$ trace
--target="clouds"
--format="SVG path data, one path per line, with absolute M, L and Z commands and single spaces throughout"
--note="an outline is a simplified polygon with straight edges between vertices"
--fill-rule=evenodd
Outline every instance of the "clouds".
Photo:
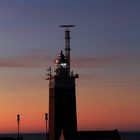
M 85 96 L 80 104 L 87 104 L 87 112 L 91 101 L 91 106 L 94 106 L 98 111 L 98 105 L 104 106 L 103 101 L 108 104 L 109 111 L 108 114 L 112 111 L 110 107 L 112 107 L 109 101 L 115 101 L 117 96 L 117 103 L 120 104 L 121 99 L 123 104 L 128 100 L 128 103 L 126 107 L 126 111 L 117 107 L 116 108 L 117 114 L 123 112 L 128 113 L 131 104 L 139 109 L 139 93 L 140 77 L 139 73 L 140 69 L 139 28 L 139 14 L 140 12 L 139 3 L 134 0 L 120 1 L 114 1 L 110 0 L 106 1 L 88 0 L 84 1 L 78 0 L 77 1 L 73 0 L 69 1 L 63 0 L 61 2 L 56 0 L 51 1 L 49 0 L 0 0 L 0 65 L 1 85 L 0 89 L 1 95 L 6 96 L 6 99 L 1 98 L 1 103 L 5 108 L 1 113 L 4 111 L 8 111 L 7 105 L 11 102 L 16 104 L 16 106 L 9 105 L 15 115 L 17 111 L 17 104 L 20 103 L 23 111 L 27 109 L 24 103 L 31 105 L 29 112 L 34 115 L 32 107 L 39 106 L 41 112 L 44 112 L 43 107 L 48 102 L 46 101 L 48 88 L 46 87 L 45 76 L 45 69 L 51 65 L 54 66 L 53 60 L 57 57 L 57 55 L 62 48 L 63 42 L 63 30 L 58 28 L 58 24 L 76 24 L 76 28 L 72 30 L 72 59 L 71 64 L 73 70 L 80 74 L 80 77 L 77 84 L 79 89 L 79 97 Z M 134 114 L 134 110 L 131 110 L 127 115 Z M 38 100 L 38 96 L 43 106 L 41 108 Z M 97 95 L 102 98 L 99 102 Z M 91 124 L 93 117 L 88 120 Z M 89 96 L 90 96 L 90 100 L 84 100 Z M 129 122 L 135 120 L 134 116 Z M 26 110 L 24 116 L 28 115 Z M 94 98 L 98 103 L 93 102 Z M 105 122 L 109 124 L 111 120 Z M 29 98 L 31 97 L 31 100 L 25 100 Z M 11 98 L 7 99 L 7 95 Z M 16 99 L 20 98 L 20 102 Z M 8 130 L 9 130 L 9 125 L 7 125 Z M 126 94 L 122 99 L 125 92 Z M 79 110 L 83 109 L 82 106 Z M 129 88 L 123 88 L 127 86 Z M 128 98 L 128 94 L 131 96 Z M 37 120 L 38 124 L 40 126 L 39 122 Z M 106 112 L 101 111 L 105 114 Z M 114 100 L 111 97 L 114 97 Z
M 77 56 L 73 58 L 72 57 L 71 64 L 72 62 L 72 67 L 78 68 L 93 69 L 100 68 L 100 69 L 113 67 L 115 68 L 120 67 L 118 68 L 129 67 L 138 67 L 140 66 L 140 62 L 139 61 L 140 57 L 138 55 L 118 54 L 109 54 L 111 55 L 94 56 L 88 55 L 90 56 Z M 40 67 L 44 66 L 44 67 L 49 65 L 53 62 L 52 57 L 50 52 L 46 49 L 35 49 L 37 50 L 32 50 L 16 52 L 11 53 L 4 55 L 1 51 L 0 62 L 0 67 Z M 53 57 L 55 60 L 55 55 L 56 54 L 51 54 L 54 55 Z
M 140 76 L 138 72 L 140 68 L 140 61 L 139 63 L 140 56 L 138 55 L 126 54 L 122 53 L 124 54 L 114 54 L 98 56 L 92 56 L 86 57 L 76 58 L 72 61 L 72 65 L 73 67 L 78 69 L 78 73 L 80 74 L 80 79 L 81 79 L 83 83 L 96 87 L 139 87 L 140 81 Z
M 118 67 L 133 66 L 140 66 L 140 62 L 139 61 L 140 57 L 138 56 L 131 55 L 125 54 L 119 54 L 115 55 L 111 54 L 111 55 L 98 56 L 96 57 L 92 56 L 86 57 L 84 59 L 84 56 L 80 58 L 75 58 L 73 62 L 73 65 L 77 67 L 93 68 L 97 68 L 102 67 L 100 68 L 107 67 Z
M 9 54 L 9 56 L 1 57 L 0 58 L 0 67 L 13 67 L 15 68 L 18 67 L 16 68 L 21 67 L 40 67 L 44 66 L 45 67 L 49 61 L 48 52 L 47 50 L 43 49 L 44 50 L 40 49 L 42 50 L 25 51 L 22 52 Z

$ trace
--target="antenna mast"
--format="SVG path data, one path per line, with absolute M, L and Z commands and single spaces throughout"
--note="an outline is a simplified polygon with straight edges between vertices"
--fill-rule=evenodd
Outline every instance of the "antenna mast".
M 70 71 L 70 49 L 71 51 L 70 44 L 70 32 L 69 28 L 74 27 L 76 26 L 74 25 L 61 25 L 59 26 L 65 28 L 65 57 L 67 58 L 68 62 L 68 68 Z
M 19 138 L 19 132 L 20 134 L 19 130 L 20 120 L 20 114 L 17 114 L 17 118 L 18 128 L 18 140 Z

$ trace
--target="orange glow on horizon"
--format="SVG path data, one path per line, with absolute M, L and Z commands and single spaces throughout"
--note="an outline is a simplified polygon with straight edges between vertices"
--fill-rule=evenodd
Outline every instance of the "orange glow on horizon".
M 136 88 L 128 87 L 91 87 L 93 83 L 88 83 L 81 80 L 77 80 L 77 107 L 78 129 L 81 130 L 95 130 L 108 129 L 131 130 L 140 130 L 140 125 L 139 121 L 140 113 L 139 103 L 140 95 L 136 94 L 132 99 L 131 93 L 138 90 L 137 86 Z M 21 114 L 21 119 L 20 128 L 21 132 L 45 132 L 45 118 L 44 114 L 48 111 L 48 88 L 47 81 L 43 81 L 42 86 L 35 88 L 32 87 L 28 88 L 24 88 L 21 92 L 21 89 L 12 90 L 12 94 L 7 88 L 7 94 L 2 95 L 0 101 L 1 106 L 0 107 L 1 112 L 0 113 L 0 132 L 17 132 L 17 125 L 16 116 L 18 113 Z

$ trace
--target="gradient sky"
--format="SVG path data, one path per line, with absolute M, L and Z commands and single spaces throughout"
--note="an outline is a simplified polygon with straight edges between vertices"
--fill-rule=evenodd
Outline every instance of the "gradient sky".
M 71 43 L 72 52 L 72 66 L 75 73 L 79 73 L 80 77 L 77 81 L 77 103 L 78 125 L 78 130 L 101 130 L 105 129 L 134 130 L 140 130 L 140 7 L 140 0 L 60 0 L 0 0 L 0 132 L 16 132 L 17 129 L 16 116 L 19 112 L 21 115 L 21 132 L 41 132 L 45 130 L 44 112 L 48 112 L 48 81 L 45 80 L 46 76 L 46 69 L 50 66 L 54 67 L 54 61 L 59 53 L 64 47 L 64 29 L 58 27 L 61 24 L 73 24 L 77 25 L 72 30 L 71 34 L 72 38 Z

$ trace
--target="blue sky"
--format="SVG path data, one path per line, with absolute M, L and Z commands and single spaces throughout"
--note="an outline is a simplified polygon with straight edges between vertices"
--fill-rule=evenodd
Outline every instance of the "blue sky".
M 1 33 L 1 47 L 4 49 L 8 48 L 9 50 L 17 49 L 15 50 L 41 49 L 48 48 L 48 45 L 54 48 L 59 48 L 54 42 L 58 41 L 58 44 L 61 45 L 62 38 L 63 34 L 60 32 L 63 30 L 58 28 L 58 25 L 68 23 L 76 24 L 78 26 L 74 30 L 73 39 L 73 43 L 76 47 L 76 54 L 80 47 L 81 51 L 93 54 L 102 53 L 131 53 L 135 53 L 139 51 L 139 29 L 139 25 L 140 21 L 139 16 L 139 1 L 108 1 L 90 1 L 92 0 L 84 1 L 71 1 L 69 2 L 64 0 L 60 2 L 58 1 L 52 1 L 42 0 L 40 3 L 36 0 L 32 1 L 32 0 L 25 1 L 20 0 L 18 1 L 14 1 L 1 1 L 1 17 L 0 15 L 1 21 L 0 25 Z M 84 50 L 86 46 L 88 49 Z

